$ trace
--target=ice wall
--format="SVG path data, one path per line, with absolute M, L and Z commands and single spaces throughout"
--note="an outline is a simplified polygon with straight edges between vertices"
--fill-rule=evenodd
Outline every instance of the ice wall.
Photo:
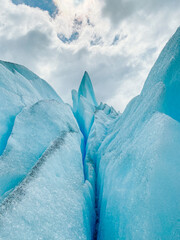
M 24 108 L 16 117 L 14 125 L 6 147 L 3 154 L 0 158 L 0 180 L 1 184 L 0 189 L 0 193 L 1 199 L 5 193 L 12 189 L 20 182 L 25 178 L 27 174 L 32 168 L 37 161 L 45 151 L 54 139 L 56 139 L 63 132 L 68 132 L 72 129 L 77 132 L 79 131 L 77 126 L 75 120 L 73 122 L 73 115 L 70 108 L 63 103 L 60 103 L 54 100 L 41 100 L 29 107 Z
M 61 134 L 56 138 L 42 155 L 26 177 L 9 195 L 4 201 L 0 208 L 0 239 L 11 239 L 15 240 L 24 239 L 60 239 L 64 240 L 91 239 L 88 211 L 88 202 L 86 201 L 85 188 L 87 191 L 87 187 L 84 183 L 83 167 L 82 162 L 80 146 L 81 141 L 80 136 L 73 128 L 68 131 L 61 132 Z
M 29 106 L 38 101 L 44 99 L 54 99 L 58 101 L 58 102 L 62 102 L 61 98 L 57 95 L 55 91 L 43 80 L 26 68 L 20 65 L 7 62 L 0 61 L 0 93 L 1 91 L 0 98 L 0 115 L 1 113 L 0 122 L 0 156 L 4 150 L 13 127 L 15 118 L 16 116 L 25 106 Z
M 41 79 L 24 67 L 12 63 L 1 62 L 0 67 L 0 96 L 1 100 L 0 113 L 0 136 L 1 142 L 0 171 L 0 239 L 4 240 L 9 239 L 15 240 L 24 239 L 28 240 L 41 239 L 54 239 L 75 240 L 79 239 L 88 240 L 92 239 L 93 232 L 92 217 L 94 210 L 92 196 L 92 189 L 89 183 L 85 181 L 82 151 L 84 144 L 84 138 L 79 128 L 69 105 L 63 103 L 56 93 L 45 81 Z
M 140 95 L 133 99 L 129 104 L 122 115 L 111 125 L 111 129 L 107 134 L 103 142 L 96 153 L 97 190 L 99 223 L 98 232 L 98 239 L 104 240 L 115 239 L 129 239 L 133 240 L 142 239 L 146 240 L 157 239 L 169 240 L 170 239 L 177 240 L 180 236 L 179 226 L 180 204 L 179 184 L 180 180 L 179 170 L 180 148 L 180 97 L 180 27 L 164 48 L 157 61 L 151 71 Z

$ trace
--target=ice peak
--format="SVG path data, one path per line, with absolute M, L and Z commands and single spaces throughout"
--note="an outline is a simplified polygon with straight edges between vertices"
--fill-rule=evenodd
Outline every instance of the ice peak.
M 79 99 L 81 95 L 82 96 L 86 98 L 89 102 L 96 106 L 98 105 L 96 99 L 94 92 L 92 83 L 88 73 L 87 72 L 86 70 L 85 72 L 81 82 L 78 92 L 78 97 Z

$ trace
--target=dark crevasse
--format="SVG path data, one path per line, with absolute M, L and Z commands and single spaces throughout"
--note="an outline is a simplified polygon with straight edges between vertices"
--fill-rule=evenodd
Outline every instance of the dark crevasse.
M 95 213 L 94 219 L 92 219 L 93 239 L 97 239 L 98 233 L 99 214 L 98 211 L 98 201 L 96 171 L 96 153 L 101 143 L 107 134 L 108 128 L 107 126 L 115 119 L 118 115 L 115 110 L 111 107 L 111 108 L 107 105 L 102 103 L 98 106 L 95 96 L 91 81 L 87 72 L 85 72 L 78 91 L 77 93 L 74 89 L 72 92 L 73 106 L 73 112 L 84 138 L 83 160 L 85 180 L 91 184 L 93 191 L 93 198 L 94 198 L 93 202 Z
M 104 140 L 108 133 L 113 127 L 116 121 L 116 120 L 120 114 L 116 113 L 116 112 L 113 108 L 101 103 L 96 109 L 95 113 L 94 114 L 94 122 L 91 129 L 87 142 L 86 147 L 85 168 L 87 173 L 88 178 L 92 185 L 95 193 L 95 202 L 96 220 L 94 232 L 94 239 L 97 239 L 98 235 L 99 223 L 99 209 L 100 207 L 98 203 L 99 203 L 99 199 L 98 184 L 97 180 L 98 174 L 98 168 L 97 164 L 98 152 L 99 148 Z
M 95 200 L 96 196 L 95 189 L 95 170 L 93 164 L 93 159 L 91 162 L 87 162 L 87 143 L 90 131 L 94 122 L 94 115 L 97 105 L 97 103 L 91 81 L 87 72 L 85 72 L 79 88 L 78 92 L 75 90 L 72 91 L 73 107 L 73 112 L 84 138 L 82 153 L 84 170 L 85 181 L 88 181 L 92 188 L 92 200 L 93 207 L 95 210 Z M 93 237 L 95 231 L 96 225 L 95 227 L 96 220 L 96 211 L 93 212 L 95 213 L 92 217 L 91 221 L 92 227 L 92 235 Z M 92 176 L 89 175 L 90 170 Z

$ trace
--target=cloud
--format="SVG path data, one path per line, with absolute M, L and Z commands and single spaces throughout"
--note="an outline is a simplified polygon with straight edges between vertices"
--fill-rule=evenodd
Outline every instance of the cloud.
M 62 97 L 64 101 L 71 102 L 71 91 L 73 88 L 77 89 L 85 70 L 90 74 L 98 100 L 106 102 L 112 105 L 118 110 L 122 111 L 130 99 L 139 93 L 150 69 L 162 48 L 178 26 L 179 9 L 170 8 L 170 1 L 166 0 L 162 9 L 160 8 L 160 4 L 150 4 L 149 8 L 140 0 L 136 7 L 131 1 L 86 0 L 82 1 L 66 0 L 53 0 L 58 10 L 57 16 L 51 17 L 47 11 L 43 11 L 43 9 L 31 7 L 24 4 L 17 5 L 8 0 L 0 0 L 0 59 L 10 61 L 22 64 L 29 68 L 50 83 Z M 118 10 L 123 3 L 126 10 L 119 17 Z
M 172 13 L 177 10 L 180 6 L 180 4 L 179 0 L 146 0 L 148 1 L 140 0 L 105 0 L 101 2 L 103 2 L 103 6 L 102 11 L 103 15 L 110 18 L 111 22 L 115 25 L 117 25 L 124 20 L 125 20 L 135 15 L 138 17 L 142 18 L 150 15 L 151 14 L 157 14 L 165 9 L 167 9 Z

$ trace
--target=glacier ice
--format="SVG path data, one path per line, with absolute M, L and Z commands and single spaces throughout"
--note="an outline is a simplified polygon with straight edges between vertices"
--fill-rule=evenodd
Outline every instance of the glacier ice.
M 91 239 L 86 237 L 89 227 L 88 218 L 87 216 L 88 212 L 84 194 L 84 179 L 82 166 L 79 135 L 75 128 L 71 130 L 68 132 L 64 131 L 56 138 L 42 155 L 26 177 L 14 191 L 10 193 L 7 199 L 3 203 L 0 209 L 2 225 L 0 223 L 0 235 L 1 239 L 11 239 L 15 240 L 24 239 L 60 239 L 64 240 L 71 239 Z
M 7 143 L 6 148 L 4 152 L 0 158 L 0 170 L 1 168 L 0 177 L 1 186 L 0 189 L 0 194 L 1 196 L 8 191 L 16 186 L 27 174 L 51 143 L 55 139 L 63 132 L 67 132 L 71 130 L 78 131 L 78 129 L 75 121 L 72 121 L 73 117 L 72 113 L 69 107 L 62 103 L 59 103 L 54 100 L 42 100 L 29 107 L 23 109 L 16 117 L 13 129 Z
M 164 48 L 157 61 L 151 71 L 140 95 L 133 99 L 122 114 L 111 125 L 111 129 L 106 135 L 95 156 L 97 179 L 98 211 L 99 218 L 98 239 L 129 239 L 133 240 L 142 239 L 171 239 L 175 240 L 180 238 L 179 224 L 180 206 L 180 194 L 179 187 L 180 177 L 179 173 L 180 145 L 180 125 L 179 121 L 180 115 L 179 109 L 180 97 L 180 27 Z
M 180 177 L 179 173 L 180 145 L 180 124 L 179 122 L 180 114 L 180 27 L 164 48 L 148 77 L 141 94 L 133 99 L 128 105 L 123 114 L 107 116 L 111 109 L 102 104 L 94 111 L 94 119 L 87 139 L 85 160 L 84 165 L 86 176 L 93 187 L 96 197 L 97 219 L 96 238 L 100 240 L 119 239 L 129 239 L 133 240 L 142 239 L 171 239 L 175 240 L 180 238 L 179 224 L 180 206 L 180 194 L 179 187 Z
M 1 130 L 0 135 L 3 146 L 0 158 L 0 239 L 63 239 L 67 240 L 86 239 L 90 239 L 93 231 L 91 222 L 93 213 L 92 192 L 90 185 L 86 182 L 84 176 L 82 152 L 84 144 L 84 140 L 70 107 L 62 101 L 50 86 L 27 69 L 19 65 L 1 62 L 0 80 L 1 94 L 2 102 L 6 103 L 0 106 L 1 122 Z
M 180 212 L 179 170 L 180 148 L 180 27 L 166 45 L 150 72 L 140 95 L 132 99 L 122 114 L 118 113 L 111 107 L 102 103 L 98 105 L 89 75 L 85 72 L 78 91 L 72 90 L 73 107 L 66 105 L 50 86 L 46 82 L 24 67 L 19 65 L 0 61 L 0 99 L 2 103 L 0 107 L 0 239 L 30 239 L 49 239 L 74 240 L 79 239 L 118 240 L 122 239 L 131 240 L 150 240 L 155 239 L 170 240 L 178 240 L 180 236 L 179 220 Z
M 24 67 L 23 66 L 11 63 L 0 61 L 0 92 L 1 90 L 0 99 L 1 104 L 0 107 L 0 111 L 1 115 L 0 120 L 0 155 L 2 154 L 5 148 L 8 139 L 13 127 L 15 118 L 25 106 L 28 106 L 33 104 L 40 100 L 47 99 L 54 99 L 58 101 L 58 102 L 62 102 L 61 98 L 57 95 L 55 91 L 43 80 L 33 73 Z
M 80 96 L 82 96 L 88 100 L 88 102 L 96 106 L 98 105 L 96 99 L 93 88 L 90 78 L 87 72 L 85 71 L 84 75 L 79 88 L 78 93 L 78 98 L 79 100 Z
M 96 100 L 93 88 L 91 81 L 87 72 L 85 72 L 78 91 L 77 93 L 76 90 L 73 90 L 72 92 L 73 106 L 73 111 L 76 118 L 78 122 L 80 128 L 85 138 L 85 140 L 87 139 L 94 119 L 94 113 L 97 106 L 98 105 Z

